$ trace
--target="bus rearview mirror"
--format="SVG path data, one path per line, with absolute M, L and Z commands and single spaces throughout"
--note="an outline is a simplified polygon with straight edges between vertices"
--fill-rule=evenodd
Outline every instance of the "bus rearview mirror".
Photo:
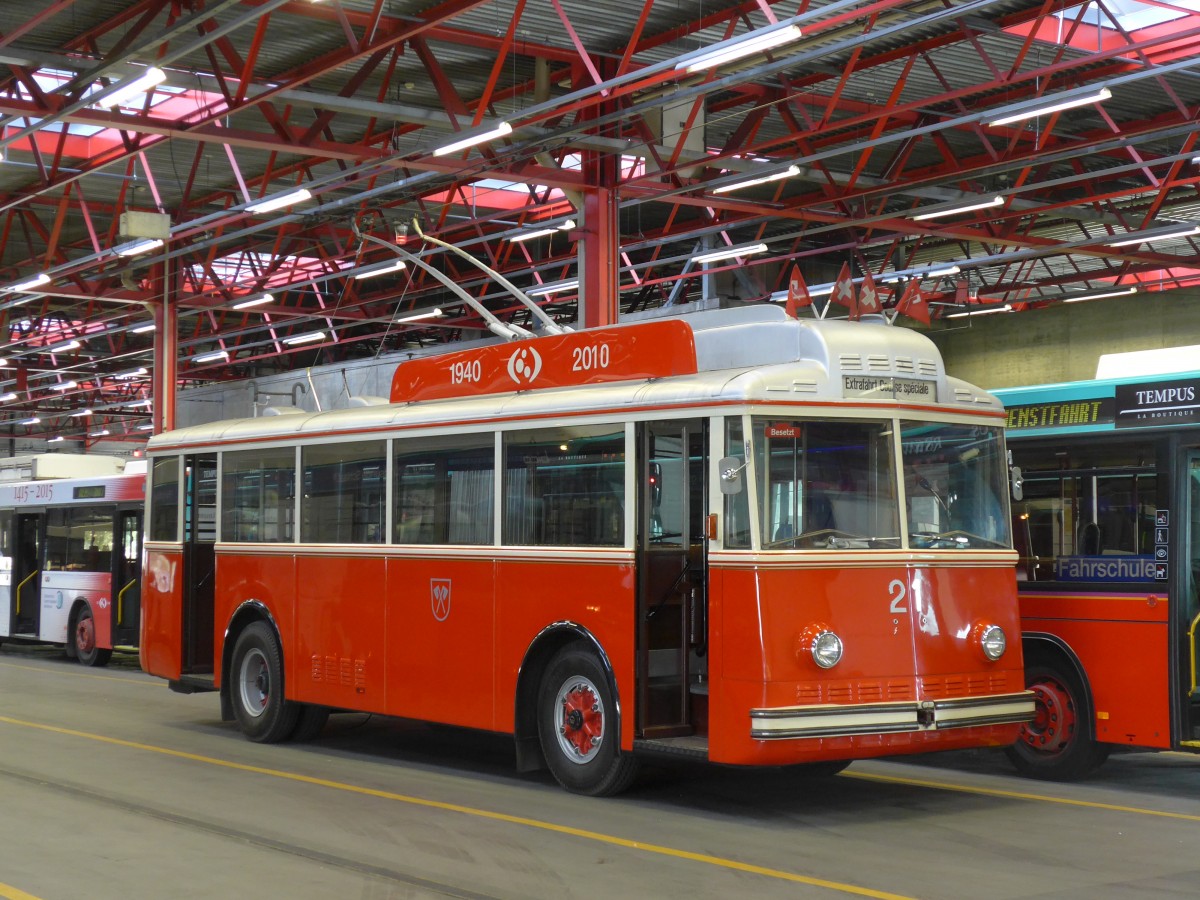
M 736 494 L 742 491 L 742 471 L 747 463 L 737 457 L 723 457 L 718 464 L 718 468 L 720 476 L 720 487 L 723 494 Z

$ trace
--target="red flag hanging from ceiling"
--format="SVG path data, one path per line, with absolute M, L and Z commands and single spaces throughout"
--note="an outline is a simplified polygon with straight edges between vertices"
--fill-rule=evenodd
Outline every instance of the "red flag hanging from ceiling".
M 786 310 L 788 315 L 793 318 L 798 318 L 798 308 L 811 305 L 812 299 L 808 292 L 806 284 L 798 267 L 794 265 L 790 273 L 786 305 Z
M 904 315 L 922 322 L 927 326 L 931 324 L 929 307 L 922 294 L 917 279 L 912 279 L 909 283 L 897 305 L 896 309 L 897 315 Z
M 859 318 L 859 310 L 852 277 L 848 263 L 844 263 L 835 284 L 831 297 L 831 301 L 847 307 L 850 312 L 849 318 L 855 320 Z
M 867 270 L 860 290 L 858 300 L 858 306 L 861 314 L 877 314 L 882 312 L 882 306 L 871 273 Z

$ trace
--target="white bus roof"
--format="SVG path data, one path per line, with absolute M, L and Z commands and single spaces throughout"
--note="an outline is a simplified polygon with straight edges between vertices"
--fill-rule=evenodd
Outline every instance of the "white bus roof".
M 512 342 L 420 360 L 426 373 L 448 371 L 448 359 L 469 364 L 450 394 L 434 399 L 380 404 L 321 412 L 284 409 L 273 415 L 200 424 L 153 437 L 148 445 L 151 451 L 183 445 L 249 442 L 401 427 L 462 425 L 475 428 L 480 421 L 535 420 L 558 414 L 588 415 L 639 409 L 652 416 L 654 410 L 730 404 L 793 403 L 938 407 L 946 412 L 999 414 L 1003 407 L 991 393 L 946 375 L 938 348 L 925 335 L 878 321 L 792 319 L 779 307 L 760 306 L 734 310 L 717 310 L 664 321 L 685 322 L 695 349 L 691 372 L 663 377 L 623 377 L 620 372 L 606 373 L 607 381 L 476 395 L 472 391 L 472 361 L 481 353 L 508 361 L 511 375 L 513 355 L 548 348 L 567 357 L 558 368 L 569 370 L 572 357 L 581 365 L 577 348 L 592 346 L 598 332 L 581 331 L 569 335 Z M 602 330 L 615 341 L 634 339 L 641 324 Z M 658 348 L 657 356 L 669 356 L 673 348 Z M 407 370 L 401 362 L 396 381 Z

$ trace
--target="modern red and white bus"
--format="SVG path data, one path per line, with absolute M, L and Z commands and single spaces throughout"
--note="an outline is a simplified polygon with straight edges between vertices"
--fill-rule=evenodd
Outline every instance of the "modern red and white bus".
M 522 771 L 545 765 L 568 790 L 611 794 L 628 785 L 641 755 L 666 754 L 737 765 L 823 764 L 834 770 L 855 758 L 1009 744 L 1033 713 L 1019 647 L 1002 407 L 992 395 L 946 375 L 934 344 L 912 331 L 876 323 L 790 319 L 778 308 L 759 306 L 518 341 L 400 363 L 390 401 L 325 412 L 280 411 L 279 415 L 193 426 L 152 438 L 142 665 L 181 691 L 220 689 L 223 714 L 258 742 L 309 737 L 322 727 L 329 709 L 359 710 L 512 734 Z
M 0 484 L 0 640 L 62 644 L 69 656 L 90 667 L 108 664 L 114 648 L 125 645 L 134 650 L 140 629 L 140 569 L 145 477 L 143 473 L 72 478 L 59 477 Z M 59 472 L 70 474 L 69 464 Z
M 1028 684 L 1037 694 L 1038 713 L 1009 752 L 1020 771 L 1045 779 L 1076 779 L 1095 769 L 1117 747 L 1200 752 L 1200 371 L 1158 376 L 1137 376 L 1000 390 L 1008 409 L 1010 448 L 1023 477 L 1021 497 L 1014 505 L 1020 599 Z

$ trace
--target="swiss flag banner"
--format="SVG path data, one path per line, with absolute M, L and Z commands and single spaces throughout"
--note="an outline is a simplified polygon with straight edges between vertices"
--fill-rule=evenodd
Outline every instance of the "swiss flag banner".
M 919 283 L 915 279 L 910 281 L 896 307 L 897 315 L 904 315 L 922 322 L 926 325 L 931 324 L 929 307 L 920 290 Z
M 850 318 L 855 320 L 859 318 L 859 310 L 852 277 L 848 263 L 844 263 L 835 284 L 830 301 L 848 307 L 850 314 Z
M 794 265 L 790 273 L 786 303 L 786 310 L 788 315 L 793 318 L 798 318 L 798 308 L 811 305 L 812 299 L 808 292 L 806 284 L 798 267 Z
M 881 313 L 882 309 L 881 303 L 871 273 L 867 270 L 859 293 L 858 302 L 859 310 L 861 314 Z

